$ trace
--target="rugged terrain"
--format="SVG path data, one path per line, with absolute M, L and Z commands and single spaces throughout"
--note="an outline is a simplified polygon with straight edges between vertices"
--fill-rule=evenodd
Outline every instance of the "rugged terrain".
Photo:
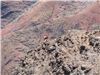
M 100 47 L 100 2 L 93 2 L 69 1 L 63 2 L 65 1 L 43 1 L 39 0 L 34 4 L 33 2 L 32 6 L 27 7 L 27 3 L 25 6 L 26 6 L 25 11 L 27 8 L 27 11 L 23 12 L 23 14 L 16 17 L 13 22 L 7 23 L 6 23 L 1 31 L 2 38 L 1 42 L 2 58 L 2 75 L 100 75 Z M 10 20 L 6 18 L 5 18 L 7 22 Z M 23 8 L 23 1 L 21 4 Z M 12 4 L 8 2 L 7 4 Z M 20 7 L 19 5 L 18 9 L 18 11 Z M 16 7 L 14 7 L 15 11 Z M 11 18 L 12 20 L 12 17 L 8 17 Z M 16 16 L 15 14 L 14 17 Z
M 3 75 L 100 75 L 100 54 L 100 31 L 93 31 L 89 32 L 83 31 L 67 31 L 67 33 L 65 35 L 57 37 L 58 38 L 50 38 L 47 36 L 42 37 L 44 38 L 39 39 L 39 37 L 34 36 L 34 34 L 30 32 L 26 31 L 24 34 L 23 31 L 18 31 L 20 32 L 17 32 L 10 37 L 9 37 L 5 40 L 3 40 L 2 45 L 3 54 L 2 55 L 4 59 L 2 66 L 3 70 L 2 68 Z

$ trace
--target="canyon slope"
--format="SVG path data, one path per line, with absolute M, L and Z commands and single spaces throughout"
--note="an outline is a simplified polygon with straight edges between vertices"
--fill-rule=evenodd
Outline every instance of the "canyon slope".
M 10 19 L 4 18 L 1 17 L 1 20 L 6 19 L 7 23 L 2 22 L 1 37 L 2 37 L 1 41 L 2 59 L 2 75 L 100 75 L 100 63 L 99 65 L 100 59 L 100 9 L 100 3 L 99 1 L 95 2 L 89 1 L 55 1 L 39 0 L 34 3 L 33 1 L 32 5 L 30 0 L 29 4 L 21 2 L 21 7 L 25 6 L 26 8 L 23 9 L 19 7 L 17 8 L 18 5 L 20 5 L 20 1 L 18 2 L 16 7 L 13 2 L 11 5 L 11 2 L 5 3 L 12 6 L 13 7 L 13 11 L 17 10 L 21 10 L 21 13 L 17 12 L 19 13 L 12 16 L 15 17 L 13 21 L 11 21 L 12 17 L 8 15 Z M 8 11 L 8 9 L 6 10 L 4 11 Z M 3 15 L 2 12 L 1 15 Z

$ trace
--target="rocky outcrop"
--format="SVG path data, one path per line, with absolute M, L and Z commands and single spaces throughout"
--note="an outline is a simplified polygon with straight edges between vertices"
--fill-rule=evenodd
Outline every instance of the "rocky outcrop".
M 21 38 L 13 38 L 13 40 L 11 36 L 11 39 L 9 43 L 12 43 L 10 44 L 9 45 L 6 43 L 7 41 L 7 40 L 5 41 L 3 48 L 3 52 L 5 49 L 5 52 L 4 53 L 10 49 L 15 50 L 13 51 L 17 51 L 16 52 L 11 52 L 10 56 L 14 56 L 14 53 L 15 53 L 19 56 L 16 58 L 16 54 L 15 56 L 14 58 L 10 57 L 7 57 L 8 61 L 5 61 L 4 65 L 3 63 L 4 75 L 9 75 L 7 74 L 14 75 L 34 75 L 78 75 L 99 75 L 100 73 L 100 66 L 99 62 L 100 56 L 100 37 L 96 34 L 100 34 L 100 31 L 93 31 L 89 32 L 83 31 L 68 31 L 65 35 L 51 39 L 48 36 L 44 36 L 44 38 L 40 40 L 39 41 L 34 38 L 30 37 L 30 39 L 29 40 L 27 36 L 26 38 L 24 34 L 22 39 L 21 34 L 19 37 L 21 37 Z M 13 63 L 13 67 L 11 69 L 11 63 Z M 14 63 L 18 64 L 16 65 L 16 67 Z M 20 54 L 20 55 L 19 55 L 16 53 L 18 53 Z M 15 39 L 17 40 L 15 41 L 14 39 Z M 34 41 L 34 42 L 32 41 L 33 39 Z M 5 47 L 4 47 L 5 45 L 7 46 Z M 21 54 L 23 54 L 22 57 Z M 7 72 L 8 74 L 5 73 Z M 4 56 L 6 56 L 5 54 Z M 12 42 L 11 41 L 12 39 Z M 7 48 L 8 47 L 10 48 Z

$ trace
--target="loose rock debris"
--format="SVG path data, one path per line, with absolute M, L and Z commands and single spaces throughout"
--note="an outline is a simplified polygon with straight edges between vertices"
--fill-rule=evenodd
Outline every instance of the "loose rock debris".
M 48 38 L 48 36 L 44 36 L 44 40 L 43 41 L 39 43 L 39 45 L 33 48 L 31 47 L 28 51 L 24 49 L 20 52 L 25 53 L 23 57 L 21 57 L 16 61 L 18 65 L 13 67 L 11 70 L 11 74 L 9 75 L 100 75 L 100 39 L 94 34 L 99 33 L 100 33 L 100 31 L 93 31 L 89 32 L 83 31 L 82 32 L 76 31 L 67 31 L 69 32 L 64 35 L 59 37 L 57 37 L 53 39 Z

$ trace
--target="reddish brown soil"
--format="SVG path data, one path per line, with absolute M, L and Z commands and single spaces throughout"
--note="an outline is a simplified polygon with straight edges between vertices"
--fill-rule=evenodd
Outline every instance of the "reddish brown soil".
M 76 15 L 63 18 L 62 18 L 64 21 L 64 23 L 67 27 L 67 29 L 71 29 L 71 27 L 75 27 L 70 25 L 74 25 L 70 23 L 78 23 L 80 28 L 83 30 L 88 30 L 90 28 L 91 30 L 91 25 L 95 23 L 100 23 L 100 3 L 97 2 L 96 4 L 96 2 L 92 5 L 91 5 L 84 9 L 80 12 L 77 14 Z M 55 4 L 56 3 L 50 2 L 39 2 L 35 7 L 31 8 L 32 9 L 24 13 L 24 15 L 20 17 L 21 18 L 16 21 L 17 22 L 11 23 L 7 25 L 6 26 L 3 30 L 2 28 L 1 34 L 3 38 L 5 36 L 14 30 L 18 29 L 19 28 L 23 28 L 23 26 L 25 26 L 31 19 L 35 20 L 34 19 L 39 17 L 42 16 L 37 13 L 41 12 L 41 8 L 45 6 L 46 10 L 47 9 L 49 8 L 46 8 L 47 5 L 52 7 L 53 9 Z M 59 12 L 55 10 L 53 13 L 57 14 Z M 38 15 L 40 16 L 37 16 Z

